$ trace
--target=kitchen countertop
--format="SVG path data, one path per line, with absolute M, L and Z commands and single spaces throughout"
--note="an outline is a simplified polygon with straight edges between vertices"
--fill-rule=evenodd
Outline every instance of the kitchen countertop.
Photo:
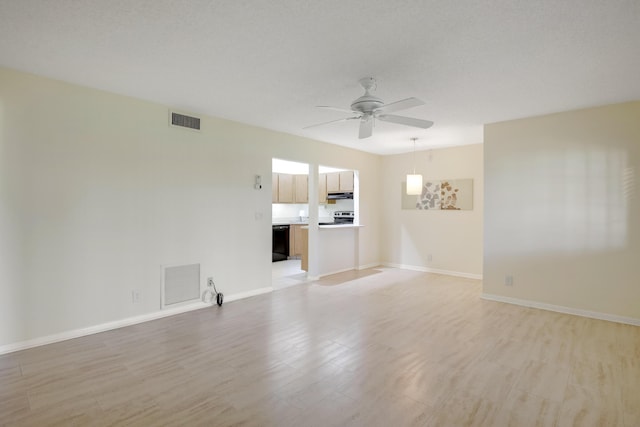
M 326 225 L 319 225 L 318 228 L 321 229 L 330 229 L 349 228 L 357 228 L 364 227 L 363 225 L 345 224 L 330 224 Z M 308 229 L 308 225 L 301 228 L 305 229 Z
M 272 223 L 272 225 L 308 225 L 308 221 L 288 221 L 282 220 L 284 221 L 277 220 L 273 220 Z
M 359 225 L 339 223 L 335 223 L 331 221 L 327 221 L 321 220 L 318 229 L 328 229 L 351 228 L 356 228 L 363 227 L 363 225 Z M 272 225 L 301 225 L 307 230 L 309 225 L 308 221 L 298 221 L 282 219 L 276 219 L 272 221 Z
M 272 225 L 308 225 L 308 219 L 304 218 L 301 222 L 298 216 L 294 218 L 272 218 Z M 319 218 L 319 222 L 323 223 L 333 223 L 333 217 L 325 218 L 327 217 Z M 330 224 L 328 225 L 334 225 Z

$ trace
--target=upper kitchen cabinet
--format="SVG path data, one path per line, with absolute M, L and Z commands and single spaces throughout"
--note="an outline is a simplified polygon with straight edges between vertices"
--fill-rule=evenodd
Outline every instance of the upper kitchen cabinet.
M 278 174 L 278 199 L 277 203 L 294 203 L 294 188 L 293 175 L 287 174 Z
M 350 192 L 354 191 L 354 175 L 353 171 L 344 171 L 339 173 L 340 177 L 339 178 L 339 191 L 344 192 Z
M 318 186 L 319 199 L 318 199 L 320 204 L 326 204 L 327 202 L 327 174 L 325 173 L 320 173 L 319 175 Z
M 326 191 L 329 192 L 339 192 L 340 190 L 340 172 L 332 172 L 326 174 Z
M 294 175 L 293 178 L 295 190 L 294 193 L 294 199 L 295 203 L 308 203 L 308 175 Z
M 353 171 L 344 171 L 340 172 L 334 172 L 326 174 L 326 192 L 350 192 L 354 191 L 354 178 Z
M 273 158 L 272 163 L 273 183 L 274 187 L 273 190 L 272 203 L 277 204 L 308 204 L 309 196 L 308 178 L 309 168 L 308 164 Z
M 278 203 L 278 185 L 279 177 L 277 173 L 272 173 L 272 203 Z
M 272 203 L 308 203 L 308 175 L 296 175 L 280 173 L 272 173 Z

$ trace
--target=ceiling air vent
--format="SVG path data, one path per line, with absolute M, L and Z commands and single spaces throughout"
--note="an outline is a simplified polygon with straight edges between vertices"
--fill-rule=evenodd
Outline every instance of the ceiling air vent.
M 200 130 L 200 118 L 189 116 L 171 111 L 170 112 L 170 125 L 180 127 L 196 130 Z

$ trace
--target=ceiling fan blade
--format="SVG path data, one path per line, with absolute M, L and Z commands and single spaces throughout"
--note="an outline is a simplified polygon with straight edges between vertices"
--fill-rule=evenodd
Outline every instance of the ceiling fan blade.
M 328 106 L 317 106 L 317 108 L 327 109 L 341 112 L 345 112 L 351 114 L 356 114 L 359 112 L 348 109 L 338 107 Z
M 316 124 L 311 125 L 304 127 L 303 128 L 303 129 L 307 129 L 311 128 L 328 124 L 334 123 L 351 120 L 359 119 L 361 117 L 357 116 L 352 116 L 354 117 L 350 117 L 333 120 Z
M 376 113 L 384 113 L 384 114 L 402 110 L 424 105 L 426 103 L 416 98 L 412 97 L 406 99 L 387 104 L 380 107 L 375 110 Z
M 373 125 L 374 121 L 372 116 L 365 116 L 361 121 L 359 131 L 359 139 L 362 139 L 367 138 L 372 136 L 373 130 Z
M 376 116 L 378 119 L 383 121 L 415 127 L 426 129 L 430 128 L 434 123 L 431 121 L 413 118 L 401 116 L 384 114 Z

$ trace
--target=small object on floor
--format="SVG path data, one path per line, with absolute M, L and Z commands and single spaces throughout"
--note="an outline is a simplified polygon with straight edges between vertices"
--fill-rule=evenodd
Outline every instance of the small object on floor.
M 209 279 L 207 289 L 203 292 L 202 299 L 203 302 L 213 304 L 213 296 L 215 295 L 216 302 L 218 306 L 222 306 L 224 297 L 223 293 L 218 292 L 212 279 Z

